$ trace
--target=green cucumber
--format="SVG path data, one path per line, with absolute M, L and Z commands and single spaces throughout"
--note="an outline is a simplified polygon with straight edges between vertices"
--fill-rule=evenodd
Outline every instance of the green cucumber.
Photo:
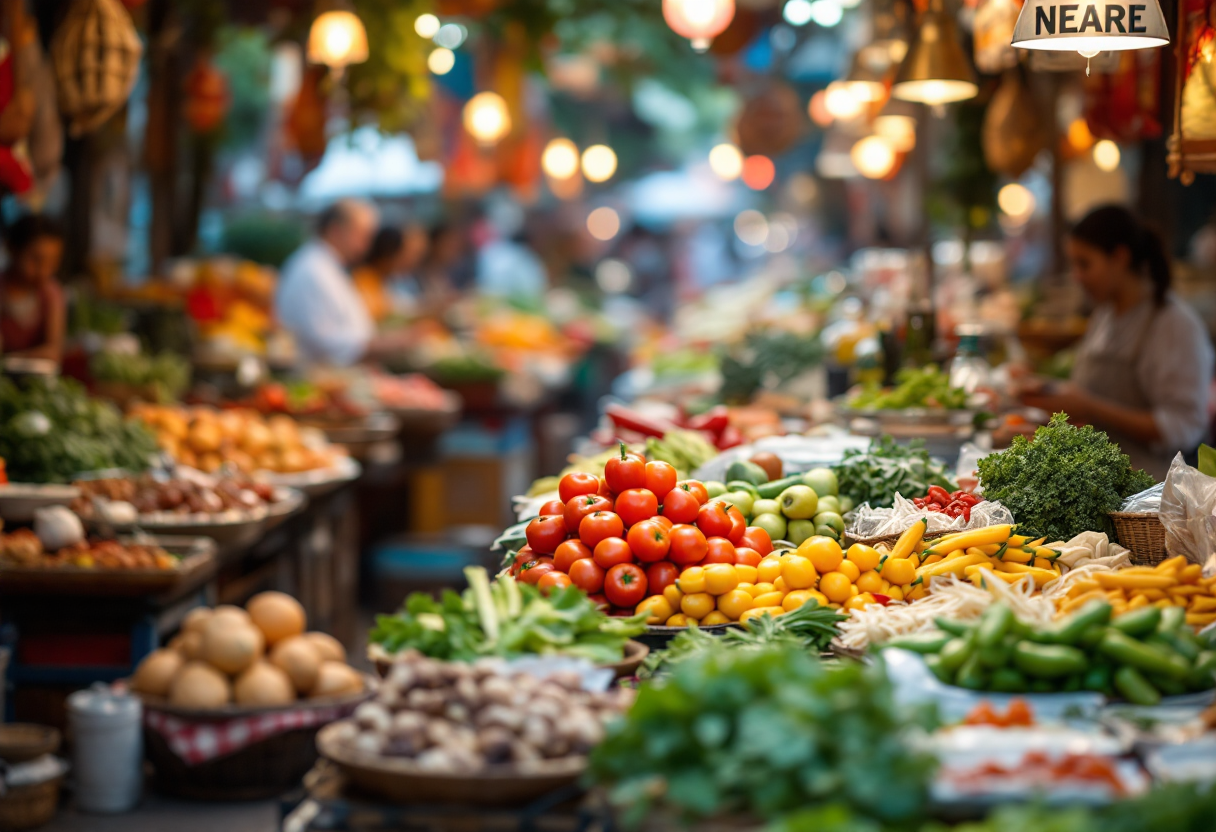
M 1086 672 L 1088 662 L 1085 655 L 1081 650 L 1065 645 L 1046 645 L 1025 641 L 1018 643 L 1013 652 L 1014 664 L 1021 671 L 1031 677 L 1045 679 L 1055 679 Z
M 775 499 L 787 488 L 796 485 L 800 485 L 804 484 L 801 475 L 793 475 L 769 482 L 758 484 L 755 487 L 760 498 L 765 499 Z
M 1140 638 L 1154 632 L 1157 628 L 1162 618 L 1162 612 L 1160 608 L 1153 606 L 1146 606 L 1116 617 L 1111 621 L 1110 626 L 1119 631 L 1134 638 Z

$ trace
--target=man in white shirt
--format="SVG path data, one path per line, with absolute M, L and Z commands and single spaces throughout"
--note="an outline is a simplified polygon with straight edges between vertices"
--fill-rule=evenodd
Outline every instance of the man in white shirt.
M 347 270 L 360 261 L 367 253 L 378 223 L 378 212 L 371 203 L 351 199 L 338 201 L 325 210 L 318 219 L 316 236 L 295 252 L 283 265 L 275 297 L 275 312 L 279 323 L 293 335 L 305 361 L 341 366 L 348 366 L 368 357 L 393 350 L 400 345 L 396 340 L 377 338 L 373 321 Z

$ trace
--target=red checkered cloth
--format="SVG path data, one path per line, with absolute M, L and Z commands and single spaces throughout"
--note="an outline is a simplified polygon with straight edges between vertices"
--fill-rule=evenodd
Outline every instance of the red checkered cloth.
M 326 708 L 283 710 L 250 716 L 211 721 L 187 719 L 152 710 L 144 710 L 144 725 L 162 735 L 172 750 L 186 763 L 195 765 L 234 753 L 258 741 L 292 730 L 323 725 L 348 715 L 352 707 L 335 706 Z

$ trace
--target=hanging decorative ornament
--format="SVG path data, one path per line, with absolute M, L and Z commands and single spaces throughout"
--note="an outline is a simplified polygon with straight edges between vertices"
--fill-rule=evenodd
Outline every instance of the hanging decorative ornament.
M 327 11 L 318 16 L 311 26 L 307 44 L 307 58 L 310 63 L 328 66 L 335 77 L 340 77 L 349 65 L 365 62 L 369 55 L 367 36 L 364 25 L 357 15 L 347 10 Z
M 975 97 L 978 91 L 974 73 L 962 49 L 953 18 L 943 10 L 942 0 L 930 0 L 929 7 L 922 15 L 913 40 L 906 56 L 900 66 L 890 94 L 902 100 L 924 103 L 934 108 Z
M 1017 0 L 980 0 L 975 12 L 973 36 L 973 53 L 975 66 L 982 74 L 997 74 L 1017 64 L 1017 53 L 1010 43 L 1019 11 Z
M 210 133 L 222 124 L 229 108 L 230 98 L 227 77 L 209 61 L 200 57 L 184 80 L 185 101 L 184 106 L 184 116 L 193 131 L 198 134 Z
M 870 103 L 882 101 L 887 95 L 887 87 L 888 71 L 891 64 L 889 60 L 883 60 L 886 56 L 871 50 L 860 49 L 854 54 L 849 71 L 842 83 L 854 99 L 860 102 Z
M 75 0 L 55 32 L 51 44 L 51 55 L 56 77 L 60 112 L 69 123 L 70 135 L 77 137 L 96 130 L 127 101 L 137 79 L 143 46 L 129 14 L 117 0 Z
M 1048 145 L 1050 138 L 1041 116 L 1042 108 L 1037 102 L 1020 69 L 1016 67 L 1007 70 L 985 113 L 982 131 L 982 145 L 985 161 L 990 169 L 1013 179 L 1018 179 L 1033 163 L 1039 152 Z
M 800 98 L 793 88 L 782 82 L 770 82 L 756 94 L 748 98 L 740 112 L 735 125 L 739 148 L 744 155 L 757 155 L 778 156 L 791 147 L 800 137 L 805 118 Z
M 1086 74 L 1090 74 L 1088 61 L 1100 52 L 1153 48 L 1169 44 L 1169 33 L 1158 0 L 1088 0 L 1078 3 L 1062 3 L 1057 0 L 1027 0 L 1018 17 L 1013 34 L 1012 46 L 1025 49 L 1056 51 L 1076 51 L 1087 59 Z
M 664 18 L 670 28 L 678 34 L 690 40 L 694 49 L 701 51 L 708 49 L 713 39 L 727 28 L 734 16 L 735 10 L 735 0 L 663 0 L 662 9 Z

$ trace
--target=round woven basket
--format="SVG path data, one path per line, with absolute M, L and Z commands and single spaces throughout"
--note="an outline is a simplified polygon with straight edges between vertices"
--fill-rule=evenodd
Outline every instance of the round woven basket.
M 1133 562 L 1139 565 L 1157 565 L 1168 558 L 1165 542 L 1165 530 L 1157 512 L 1111 512 L 1109 515 L 1114 525 L 1116 541 L 1131 552 Z
M 48 823 L 55 814 L 58 806 L 60 786 L 64 777 L 60 776 L 47 781 L 35 784 L 13 787 L 0 799 L 0 832 L 17 832 L 21 830 L 34 829 Z

